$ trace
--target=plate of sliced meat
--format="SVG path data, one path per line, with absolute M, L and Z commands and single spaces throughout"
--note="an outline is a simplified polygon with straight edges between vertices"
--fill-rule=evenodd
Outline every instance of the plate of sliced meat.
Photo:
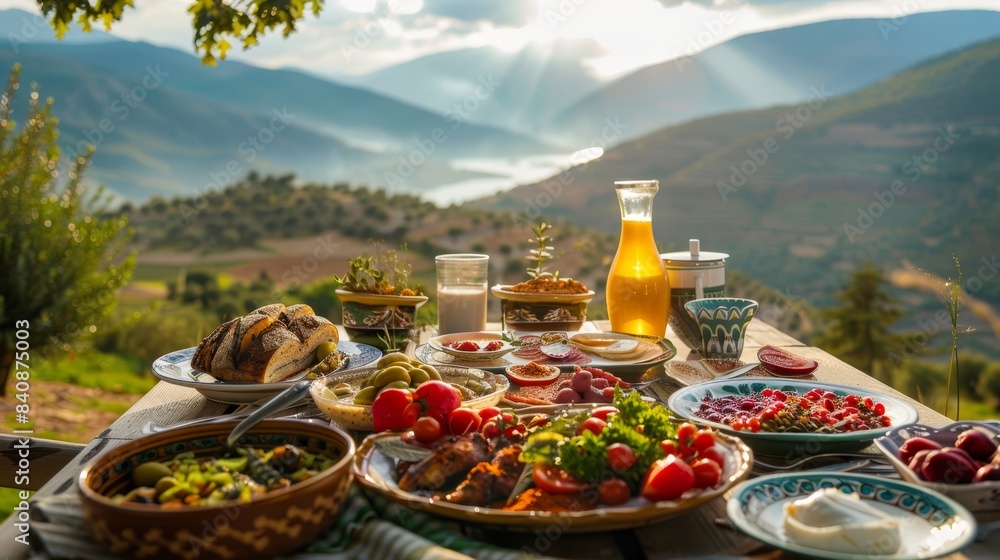
M 510 334 L 512 333 L 493 333 L 497 340 L 503 340 L 506 345 L 499 355 L 488 357 L 478 355 L 471 359 L 452 349 L 444 352 L 440 344 L 425 344 L 416 348 L 416 357 L 422 362 L 434 365 L 449 365 L 475 367 L 498 373 L 502 372 L 510 365 L 524 365 L 532 362 L 541 365 L 570 369 L 574 366 L 590 366 L 617 373 L 641 373 L 676 356 L 676 349 L 670 341 L 662 337 L 629 335 L 618 333 L 569 333 L 563 332 Z M 482 337 L 488 333 L 476 333 Z

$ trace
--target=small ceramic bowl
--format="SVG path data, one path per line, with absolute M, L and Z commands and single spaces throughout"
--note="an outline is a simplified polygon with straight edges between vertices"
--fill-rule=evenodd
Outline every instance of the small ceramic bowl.
M 958 435 L 966 430 L 973 429 L 983 432 L 995 443 L 1000 442 L 1000 424 L 965 421 L 960 421 L 938 428 L 920 424 L 905 426 L 891 430 L 874 442 L 896 469 L 902 479 L 933 490 L 950 497 L 972 511 L 1000 510 L 1000 481 L 990 481 L 966 484 L 953 484 L 929 482 L 922 479 L 898 458 L 899 449 L 905 441 L 913 437 L 924 437 L 940 444 L 944 447 L 953 446 Z
M 362 368 L 332 374 L 315 380 L 310 387 L 310 392 L 316 404 L 325 415 L 345 428 L 362 431 L 374 431 L 371 405 L 360 405 L 353 402 L 354 396 L 364 385 L 367 378 L 380 368 Z M 475 409 L 480 409 L 495 405 L 503 396 L 511 384 L 504 375 L 491 373 L 480 369 L 448 366 L 435 366 L 443 381 L 465 387 L 470 395 L 463 395 L 463 406 Z M 332 392 L 332 388 L 344 382 L 351 386 L 351 392 L 339 397 Z
M 85 519 L 93 538 L 117 557 L 140 559 L 165 557 L 209 559 L 230 559 L 271 558 L 295 551 L 310 542 L 340 514 L 353 478 L 350 465 L 356 447 L 347 434 L 324 421 L 272 419 L 261 422 L 240 439 L 238 445 L 265 448 L 291 444 L 309 452 L 333 458 L 336 464 L 314 477 L 268 493 L 245 504 L 232 500 L 218 506 L 185 506 L 175 509 L 164 509 L 157 505 L 114 502 L 111 497 L 132 486 L 132 471 L 140 464 L 152 461 L 164 462 L 183 452 L 192 451 L 198 456 L 222 456 L 226 437 L 238 421 L 223 421 L 200 424 L 169 430 L 140 438 L 107 451 L 86 465 L 77 480 Z
M 575 294 L 513 292 L 508 285 L 496 285 L 491 288 L 491 293 L 501 301 L 503 325 L 505 329 L 527 332 L 564 331 L 578 331 L 586 320 L 588 303 L 596 296 L 592 289 L 585 293 Z

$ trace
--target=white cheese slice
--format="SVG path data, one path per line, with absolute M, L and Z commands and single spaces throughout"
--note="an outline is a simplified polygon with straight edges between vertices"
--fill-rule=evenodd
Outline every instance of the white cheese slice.
M 901 545 L 899 519 L 866 503 L 856 493 L 846 494 L 836 489 L 828 488 L 816 492 L 804 498 L 785 503 L 783 525 L 786 539 L 794 543 L 823 550 L 870 555 L 883 555 L 895 553 Z

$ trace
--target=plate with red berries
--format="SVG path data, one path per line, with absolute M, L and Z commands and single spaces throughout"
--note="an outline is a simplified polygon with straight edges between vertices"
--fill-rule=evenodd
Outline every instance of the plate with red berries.
M 440 351 L 465 361 L 489 361 L 496 360 L 506 354 L 515 350 L 514 346 L 502 338 L 501 333 L 483 331 L 481 332 L 465 332 L 442 335 L 428 339 L 428 345 L 435 350 Z
M 703 423 L 740 437 L 758 453 L 785 456 L 792 452 L 803 456 L 824 452 L 854 451 L 867 446 L 876 438 L 895 428 L 914 424 L 918 418 L 916 408 L 900 398 L 856 387 L 806 380 L 754 378 L 711 381 L 683 388 L 672 394 L 667 405 L 677 416 Z

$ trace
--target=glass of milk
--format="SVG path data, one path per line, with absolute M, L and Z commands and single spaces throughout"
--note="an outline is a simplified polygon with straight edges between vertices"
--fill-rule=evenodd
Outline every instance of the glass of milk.
M 438 309 L 438 334 L 481 331 L 485 330 L 488 286 L 488 269 L 489 255 L 463 253 L 438 255 L 435 260 L 436 266 Z

